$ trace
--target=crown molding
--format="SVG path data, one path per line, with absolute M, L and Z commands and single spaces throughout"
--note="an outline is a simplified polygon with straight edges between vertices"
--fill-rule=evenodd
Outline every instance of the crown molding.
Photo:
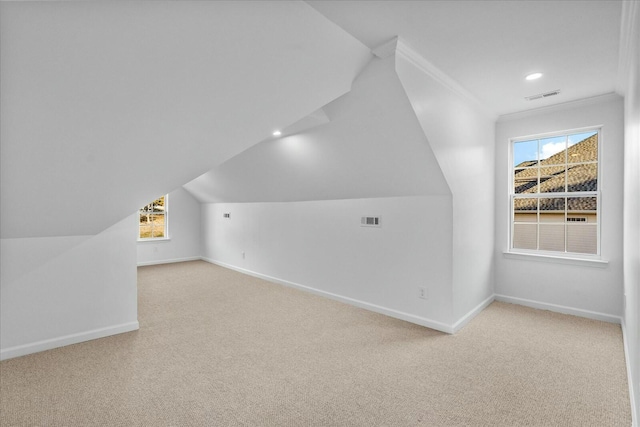
M 609 102 L 620 99 L 620 95 L 614 91 L 609 93 L 595 96 L 566 102 L 537 108 L 518 112 L 501 115 L 497 118 L 497 122 L 505 122 L 522 119 L 534 116 L 545 114 L 597 104 Z
M 619 53 L 618 71 L 616 85 L 616 92 L 623 96 L 627 89 L 629 71 L 631 64 L 630 62 L 633 55 L 636 54 L 633 49 L 638 49 L 638 44 L 636 40 L 637 36 L 634 37 L 635 27 L 640 19 L 640 2 L 636 1 L 623 1 L 622 6 Z
M 392 42 L 388 42 L 380 46 L 380 48 L 385 47 L 393 42 L 396 46 L 395 52 L 401 56 L 443 86 L 457 95 L 475 106 L 489 118 L 495 120 L 498 115 L 487 109 L 485 105 L 478 100 L 474 95 L 449 76 L 426 59 L 410 47 L 400 39 L 396 37 Z

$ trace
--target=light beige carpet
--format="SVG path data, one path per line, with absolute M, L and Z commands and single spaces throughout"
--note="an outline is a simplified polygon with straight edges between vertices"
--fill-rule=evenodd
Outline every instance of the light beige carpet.
M 203 262 L 138 268 L 140 330 L 6 361 L 0 363 L 0 425 L 5 426 L 468 426 L 631 426 L 630 409 L 620 326 L 501 303 L 493 303 L 458 334 L 451 336 L 289 288 L 272 284 Z

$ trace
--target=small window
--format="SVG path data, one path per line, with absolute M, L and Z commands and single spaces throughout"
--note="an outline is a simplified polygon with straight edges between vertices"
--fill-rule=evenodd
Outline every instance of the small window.
M 599 147 L 599 129 L 588 130 L 538 138 L 530 138 L 512 141 L 512 164 L 511 171 L 512 181 L 510 193 L 511 227 L 511 250 L 520 252 L 543 251 L 562 253 L 599 255 L 600 194 L 598 157 Z
M 168 221 L 168 194 L 161 197 L 146 205 L 139 210 L 139 240 L 156 239 L 166 239 L 168 235 L 167 231 Z

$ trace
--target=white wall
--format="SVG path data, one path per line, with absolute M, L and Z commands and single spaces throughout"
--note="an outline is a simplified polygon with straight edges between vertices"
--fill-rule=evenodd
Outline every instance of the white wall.
M 342 259 L 324 250 L 306 260 L 297 258 L 293 267 L 288 267 L 291 256 L 270 250 L 259 251 L 249 270 L 346 298 L 435 321 L 435 328 L 450 331 L 463 324 L 473 310 L 488 302 L 492 295 L 494 180 L 494 121 L 474 105 L 390 50 L 386 59 L 375 58 L 355 81 L 351 92 L 324 108 L 331 121 L 314 130 L 280 140 L 263 142 L 185 186 L 203 202 L 286 202 L 306 200 L 344 199 L 345 207 L 359 199 L 375 201 L 374 209 L 388 209 L 389 200 L 420 200 L 422 204 L 405 221 L 426 239 L 419 253 L 431 258 L 439 247 L 450 251 L 451 263 L 438 266 L 449 270 L 437 274 L 448 281 L 429 279 L 431 272 L 423 270 L 424 260 L 408 263 L 404 255 L 391 256 L 383 265 L 397 275 L 399 264 L 411 279 L 403 290 L 393 286 L 380 273 L 370 277 L 367 272 L 378 267 L 376 261 L 364 264 L 354 271 L 341 268 Z M 238 257 L 245 242 L 257 233 L 254 229 L 236 228 L 222 237 L 209 215 L 202 218 L 206 233 L 204 255 L 238 268 L 247 263 Z M 253 218 L 245 223 L 262 222 L 264 216 L 279 225 L 278 215 L 283 215 L 292 230 L 284 228 L 274 237 L 282 246 L 299 248 L 303 241 L 297 224 L 311 214 L 294 203 L 292 212 L 302 212 L 300 218 L 278 211 L 272 214 L 274 204 L 265 204 L 262 211 L 259 207 L 242 213 Z M 429 283 L 429 292 L 438 296 L 438 306 L 426 305 L 420 315 L 412 300 L 418 282 Z M 447 195 L 453 192 L 453 204 L 448 216 L 431 217 L 433 211 L 441 211 L 439 195 Z M 349 233 L 337 233 L 335 243 L 356 252 L 364 250 L 359 246 L 352 247 Z M 324 241 L 327 230 L 323 226 L 305 240 L 312 245 Z M 312 205 L 321 211 L 332 210 L 336 200 Z M 224 248 L 236 246 L 235 252 L 211 249 L 218 238 Z M 377 293 L 362 288 L 376 276 Z M 344 214 L 356 219 L 367 213 L 351 210 Z M 317 269 L 315 262 L 337 275 L 332 277 Z M 388 199 L 392 196 L 430 196 L 416 199 L 409 197 Z M 394 244 L 403 252 L 400 239 Z M 407 233 L 398 233 L 411 241 Z M 437 223 L 420 224 L 424 220 Z
M 204 202 L 215 201 L 203 215 L 203 256 L 231 266 L 314 289 L 327 295 L 446 331 L 452 331 L 453 315 L 451 278 L 452 215 L 450 190 L 396 72 L 394 57 L 373 59 L 353 83 L 352 91 L 323 108 L 331 122 L 308 131 L 258 144 L 184 187 Z M 359 223 L 362 215 L 382 215 L 384 224 L 381 229 L 362 228 Z M 427 301 L 417 298 L 418 286 L 425 286 L 430 297 Z M 222 216 L 223 209 L 230 209 L 232 218 L 225 221 Z M 245 204 L 232 204 L 228 202 L 249 202 Z
M 610 321 L 622 315 L 622 230 L 623 184 L 622 175 L 623 153 L 623 110 L 622 99 L 615 94 L 564 105 L 555 108 L 501 117 L 496 126 L 496 294 L 512 298 L 559 306 L 572 309 L 574 314 L 589 314 Z M 509 210 L 508 184 L 509 174 L 508 144 L 511 138 L 598 125 L 602 125 L 600 166 L 601 170 L 599 185 L 602 192 L 601 207 L 601 256 L 610 263 L 604 268 L 546 262 L 532 257 L 528 259 L 518 259 L 506 258 L 502 253 L 508 249 Z
M 96 236 L 78 236 L 1 239 L 0 308 L 0 358 L 4 359 L 113 334 L 137 329 L 136 235 L 137 227 L 134 216 L 130 216 Z
M 2 249 L 2 344 L 3 357 L 115 332 L 137 325 L 135 281 L 136 229 L 130 214 L 150 200 L 194 178 L 269 136 L 274 128 L 286 127 L 350 90 L 352 81 L 372 56 L 367 48 L 304 2 L 0 2 L 0 121 L 0 206 Z M 167 256 L 194 251 L 175 244 Z
M 231 203 L 203 204 L 203 256 L 209 260 L 283 282 L 308 288 L 326 296 L 448 332 L 451 321 L 451 196 L 408 197 L 275 203 Z M 381 216 L 382 228 L 360 227 L 361 216 Z M 427 289 L 428 299 L 418 299 L 418 289 L 421 285 Z M 223 213 L 230 213 L 230 219 L 223 218 Z
M 624 170 L 624 208 L 623 212 L 624 242 L 624 292 L 626 296 L 626 305 L 623 318 L 625 324 L 628 356 L 635 399 L 636 414 L 636 425 L 640 425 L 640 355 L 640 5 L 636 2 L 628 2 L 624 6 L 629 25 L 628 40 L 630 44 L 622 54 L 627 54 L 625 70 L 626 76 L 624 83 L 625 87 Z
M 201 212 L 200 203 L 182 187 L 168 194 L 168 239 L 151 241 L 137 241 L 137 262 L 139 266 L 192 260 L 200 258 L 200 236 Z
M 450 81 L 443 77 L 437 69 L 399 42 L 396 58 L 396 70 L 422 128 L 443 172 L 453 197 L 453 299 L 455 320 L 459 321 L 493 295 L 494 202 L 494 120 Z

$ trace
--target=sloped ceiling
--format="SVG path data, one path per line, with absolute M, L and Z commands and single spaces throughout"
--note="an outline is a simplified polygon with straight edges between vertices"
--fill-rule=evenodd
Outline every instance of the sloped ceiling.
M 331 122 L 300 133 L 277 139 L 268 139 L 252 147 L 186 185 L 186 189 L 202 202 L 273 202 L 446 194 L 450 194 L 447 184 L 395 70 L 395 60 L 393 56 L 383 60 L 375 58 L 355 81 L 351 92 L 332 102 L 323 108 Z
M 305 3 L 297 2 L 2 2 L 0 22 L 1 123 L 1 236 L 7 238 L 96 234 L 132 213 L 138 206 L 195 178 L 270 135 L 273 129 L 286 127 L 347 92 L 355 77 L 371 57 L 367 48 Z
M 309 0 L 308 3 L 372 49 L 393 38 L 398 36 L 418 54 L 426 59 L 478 99 L 492 115 L 501 115 L 613 92 L 617 86 L 622 6 L 622 0 L 455 0 L 406 1 L 352 0 Z M 561 89 L 560 95 L 528 102 L 524 97 L 551 91 Z M 546 73 L 540 80 L 525 81 L 524 76 L 536 70 Z

